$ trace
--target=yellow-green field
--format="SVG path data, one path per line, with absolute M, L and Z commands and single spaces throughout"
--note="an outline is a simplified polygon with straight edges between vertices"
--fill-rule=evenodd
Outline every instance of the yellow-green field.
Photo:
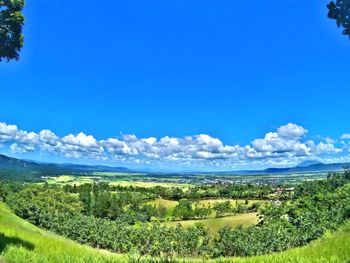
M 149 204 L 159 206 L 163 206 L 168 209 L 172 209 L 176 206 L 178 205 L 178 201 L 175 201 L 163 199 L 158 199 L 148 202 Z
M 205 205 L 203 206 L 208 207 L 209 205 L 212 207 L 217 203 L 221 203 L 223 202 L 230 201 L 230 202 L 233 207 L 237 207 L 235 206 L 240 203 L 245 204 L 246 200 L 241 199 L 236 200 L 230 199 L 209 199 L 207 200 L 200 200 L 199 203 L 201 205 Z M 265 201 L 259 200 L 247 200 L 248 201 L 248 205 L 250 205 L 253 203 L 261 203 L 259 204 L 265 203 Z
M 209 217 L 209 221 L 203 220 L 203 222 L 206 225 L 214 232 L 222 226 L 226 225 L 226 221 L 231 221 L 225 218 L 232 218 L 236 216 L 228 216 L 224 218 L 215 218 L 216 214 L 214 211 Z M 170 218 L 174 208 L 178 205 L 178 201 L 175 201 L 163 199 L 158 199 L 148 202 L 148 204 L 159 206 L 162 206 L 168 209 L 167 213 L 167 217 Z M 247 201 L 243 200 L 221 199 L 210 199 L 206 200 L 201 200 L 198 202 L 200 206 L 209 207 L 209 206 L 213 207 L 217 203 L 228 201 L 230 201 L 233 207 L 240 203 L 244 204 Z M 185 226 L 191 225 L 191 222 L 201 222 L 202 220 L 191 220 L 187 221 L 183 221 Z M 262 204 L 266 201 L 256 200 L 248 200 L 248 206 L 255 202 Z M 248 217 L 247 223 L 241 225 L 249 225 L 253 224 L 257 220 L 252 220 Z M 232 222 L 232 224 L 227 224 L 230 226 L 236 226 L 235 222 Z M 217 226 L 215 226 L 214 221 L 217 220 Z M 239 220 L 237 220 L 239 226 Z M 172 224 L 175 225 L 177 224 Z
M 138 176 L 144 176 L 147 174 L 143 173 L 136 173 L 120 172 L 94 172 L 93 175 L 96 176 L 108 176 L 112 177 L 123 176 L 133 177 Z
M 178 187 L 186 189 L 190 185 L 168 182 L 155 182 L 144 180 L 145 181 L 137 180 L 122 180 L 124 179 L 116 180 L 118 179 L 113 180 L 113 179 L 109 180 L 107 174 L 111 177 L 114 176 L 118 176 L 115 174 L 119 174 L 119 176 L 125 176 L 123 173 L 97 173 L 92 176 L 77 176 L 63 175 L 54 177 L 50 177 L 46 178 L 46 182 L 50 184 L 54 184 L 63 185 L 67 184 L 72 185 L 79 185 L 87 183 L 92 183 L 98 181 L 102 181 L 107 182 L 111 185 L 129 187 L 129 186 L 149 188 L 158 186 L 165 187 Z M 102 175 L 107 177 L 102 178 Z M 130 174 L 125 174 L 128 175 Z M 141 174 L 136 174 L 139 175 Z
M 73 185 L 80 185 L 86 183 L 93 183 L 95 179 L 96 180 L 100 179 L 99 177 L 95 177 L 93 178 L 89 176 L 79 176 L 79 177 L 67 175 L 63 175 L 55 177 L 50 177 L 46 178 L 46 182 L 50 184 L 57 184 L 62 185 L 66 184 Z
M 242 214 L 220 218 L 213 218 L 198 220 L 194 220 L 176 221 L 164 223 L 165 225 L 174 227 L 178 225 L 176 224 L 181 224 L 182 227 L 188 227 L 194 224 L 199 223 L 203 224 L 205 227 L 209 229 L 209 231 L 213 233 L 217 233 L 219 229 L 225 226 L 236 227 L 240 225 L 245 226 L 249 226 L 258 223 L 258 218 L 256 213 L 249 213 L 245 214 Z
M 237 200 L 229 199 L 209 199 L 207 200 L 201 200 L 198 202 L 200 206 L 209 207 L 209 204 L 212 208 L 216 203 L 226 202 L 224 201 L 230 201 L 233 207 L 240 203 L 245 204 L 246 200 L 240 200 L 242 199 Z M 163 206 L 167 208 L 168 209 L 173 209 L 177 204 L 178 206 L 178 201 L 174 201 L 163 199 L 155 199 L 157 200 L 150 201 L 149 204 L 153 204 L 157 206 Z M 262 204 L 266 202 L 267 201 L 257 200 L 248 200 L 248 205 L 250 205 L 253 203 L 258 203 Z
M 109 185 L 116 185 L 128 187 L 129 186 L 139 187 L 150 188 L 158 186 L 165 187 L 175 187 L 188 188 L 188 185 L 183 184 L 171 183 L 152 182 L 144 181 L 114 181 L 109 183 L 111 184 Z
M 77 244 L 77 243 L 40 229 L 28 223 L 14 215 L 3 203 L 0 203 L 0 262 L 14 263 L 105 263 L 128 262 L 128 256 L 110 253 Z M 350 259 L 350 222 L 349 222 L 334 234 L 329 234 L 305 247 L 293 249 L 280 253 L 264 256 L 248 258 L 231 258 L 215 260 L 202 259 L 184 260 L 178 261 L 183 263 L 218 262 L 245 263 L 348 263 Z M 141 260 L 137 262 L 151 262 L 149 261 Z

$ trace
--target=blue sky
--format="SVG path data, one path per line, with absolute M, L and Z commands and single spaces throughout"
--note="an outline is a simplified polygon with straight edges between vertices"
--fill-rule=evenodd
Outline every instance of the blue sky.
M 205 1 L 201 0 L 185 1 L 70 1 L 68 5 L 56 0 L 28 0 L 26 8 L 25 44 L 20 62 L 0 63 L 0 121 L 3 125 L 3 138 L 8 125 L 16 125 L 19 131 L 38 134 L 42 130 L 52 131 L 59 141 L 70 134 L 76 139 L 81 132 L 92 137 L 103 150 L 103 159 L 77 148 L 86 147 L 85 138 L 70 141 L 78 153 L 69 154 L 61 149 L 44 149 L 39 145 L 28 147 L 28 138 L 19 140 L 20 135 L 1 140 L 1 152 L 17 156 L 45 160 L 114 164 L 132 166 L 170 167 L 169 169 L 186 167 L 208 169 L 244 168 L 293 164 L 303 159 L 322 158 L 329 161 L 347 157 L 347 142 L 342 141 L 350 131 L 350 123 L 346 121 L 350 116 L 349 89 L 350 42 L 327 16 L 326 1 L 300 1 L 296 0 L 274 1 L 230 1 Z M 253 142 L 270 132 L 278 134 L 278 128 L 291 123 L 308 131 L 293 140 L 304 144 L 311 139 L 316 148 L 301 154 L 295 153 L 290 141 L 278 142 L 291 147 L 262 149 L 265 156 L 250 156 L 245 152 L 241 158 L 214 155 L 228 150 L 206 147 L 198 149 L 193 145 L 209 143 L 198 135 L 204 134 L 219 140 L 223 146 L 255 147 Z M 191 135 L 193 143 L 184 142 L 183 148 L 172 149 L 168 144 L 151 150 L 126 142 L 125 135 L 136 135 L 138 139 L 154 137 L 159 141 L 166 136 L 180 140 Z M 114 149 L 109 152 L 106 145 L 99 143 L 114 137 L 131 149 L 129 153 Z M 316 146 L 321 142 L 331 144 L 342 151 L 317 153 Z M 187 157 L 173 162 L 173 150 Z M 189 154 L 187 150 L 192 148 L 198 152 Z

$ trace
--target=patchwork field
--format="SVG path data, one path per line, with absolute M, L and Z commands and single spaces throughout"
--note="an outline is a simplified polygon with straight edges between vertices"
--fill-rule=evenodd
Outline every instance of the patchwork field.
M 94 172 L 92 173 L 67 175 L 44 177 L 42 179 L 50 184 L 62 184 L 80 185 L 85 183 L 100 182 L 109 182 L 117 185 L 128 186 L 151 187 L 155 186 L 174 187 L 187 187 L 190 185 L 215 184 L 288 184 L 297 184 L 303 181 L 317 180 L 326 178 L 327 173 L 321 172 L 298 173 L 282 174 L 255 174 L 251 175 L 223 174 L 180 173 L 169 174 L 153 173 L 109 172 Z
M 136 180 L 137 177 L 142 176 L 142 174 L 117 173 L 94 173 L 94 175 L 88 176 L 60 175 L 62 176 L 51 177 L 45 178 L 45 181 L 50 184 L 65 185 L 67 184 L 72 185 L 81 185 L 86 183 L 103 182 L 107 182 L 115 186 L 122 186 L 127 187 L 131 186 L 149 188 L 157 186 L 166 187 L 178 187 L 185 188 L 190 185 L 170 182 L 152 181 L 146 179 L 142 180 L 139 178 Z

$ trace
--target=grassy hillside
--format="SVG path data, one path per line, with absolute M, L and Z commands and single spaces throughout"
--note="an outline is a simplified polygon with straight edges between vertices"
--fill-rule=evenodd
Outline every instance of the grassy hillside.
M 80 245 L 75 242 L 69 240 L 40 229 L 32 225 L 12 214 L 4 204 L 0 202 L 0 254 L 2 254 L 2 261 L 9 263 L 70 263 L 75 262 L 79 263 L 94 262 L 100 263 L 105 262 L 123 262 L 124 257 L 119 255 L 112 255 L 108 252 L 96 250 L 89 247 Z
M 0 256 L 1 254 L 0 262 L 15 263 L 78 263 L 123 262 L 127 262 L 128 257 L 107 252 L 80 245 L 74 242 L 40 229 L 28 223 L 12 214 L 4 204 L 0 203 Z M 350 223 L 349 223 L 336 233 L 331 235 L 330 234 L 306 247 L 294 249 L 281 253 L 265 256 L 241 259 L 229 259 L 221 262 L 254 263 L 278 263 L 282 262 L 291 263 L 348 263 L 350 260 Z M 202 258 L 199 260 L 194 260 L 191 262 L 204 262 Z
M 333 234 L 329 234 L 321 239 L 316 241 L 305 247 L 293 249 L 280 253 L 273 254 L 265 256 L 237 260 L 233 262 L 242 263 L 312 263 L 350 263 L 350 224 L 349 222 L 337 232 Z

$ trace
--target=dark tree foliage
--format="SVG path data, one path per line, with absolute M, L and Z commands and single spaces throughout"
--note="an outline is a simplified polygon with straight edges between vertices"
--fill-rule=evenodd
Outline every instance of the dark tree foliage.
M 332 19 L 335 19 L 338 27 L 343 27 L 343 33 L 344 35 L 348 35 L 350 38 L 350 0 L 338 0 L 335 2 L 330 2 L 327 6 L 329 10 L 328 17 Z
M 23 45 L 23 41 L 22 28 L 24 24 L 24 17 L 22 12 L 24 5 L 24 0 L 0 0 L 0 61 L 7 60 L 5 61 L 16 60 L 16 62 L 19 58 L 19 53 Z

